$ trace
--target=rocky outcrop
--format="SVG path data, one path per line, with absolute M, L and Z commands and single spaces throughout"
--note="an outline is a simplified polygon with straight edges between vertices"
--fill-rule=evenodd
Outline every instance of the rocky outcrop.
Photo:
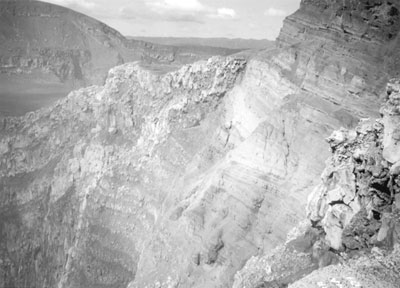
M 351 181 L 356 181 L 346 169 L 338 170 L 330 185 L 337 185 L 336 190 L 322 186 L 332 199 L 314 202 L 322 207 L 314 228 L 307 225 L 287 241 L 287 245 L 270 252 L 286 239 L 286 234 L 303 218 L 308 195 L 317 184 L 330 150 L 324 139 L 341 126 L 353 127 L 363 115 L 378 115 L 378 94 L 388 76 L 377 72 L 370 59 L 337 56 L 348 53 L 353 42 L 346 42 L 341 34 L 334 34 L 344 45 L 336 45 L 336 40 L 328 41 L 329 52 L 309 54 L 320 39 L 310 31 L 308 43 L 297 44 L 281 41 L 281 49 L 259 53 L 246 61 L 242 58 L 214 58 L 185 66 L 179 70 L 161 75 L 137 63 L 126 64 L 112 69 L 104 86 L 94 86 L 72 92 L 69 96 L 51 107 L 17 118 L 2 118 L 0 150 L 1 215 L 0 224 L 1 281 L 7 286 L 23 286 L 30 282 L 41 287 L 205 287 L 230 286 L 235 279 L 235 287 L 271 285 L 287 285 L 316 269 L 340 260 L 323 228 L 326 211 L 334 204 L 341 213 L 354 213 L 342 220 L 349 224 L 360 215 L 360 221 L 365 221 L 352 195 L 341 198 L 344 189 L 353 189 Z M 292 30 L 289 19 L 282 31 L 281 39 Z M 343 130 L 343 135 L 355 141 L 361 136 Z M 270 261 L 278 264 L 266 269 L 264 264 Z M 376 232 L 377 219 L 368 230 Z M 250 257 L 250 262 L 234 277 Z M 379 48 L 387 44 L 378 39 Z M 381 133 L 379 129 L 369 135 Z M 379 185 L 371 184 L 376 191 Z M 343 243 L 344 236 L 337 238 Z
M 398 240 L 392 239 L 395 235 L 394 231 L 396 219 L 393 214 L 396 207 L 395 200 L 400 190 L 397 177 L 397 157 L 398 153 L 397 142 L 397 120 L 399 116 L 398 108 L 399 86 L 397 82 L 393 81 L 388 85 L 387 94 L 388 99 L 382 110 L 384 120 L 366 121 L 361 124 L 356 131 L 348 131 L 344 130 L 334 133 L 328 140 L 334 153 L 328 162 L 322 177 L 322 184 L 314 190 L 310 197 L 308 208 L 308 215 L 315 225 L 321 225 L 326 233 L 326 240 L 331 247 L 337 250 L 359 250 L 373 246 L 379 243 L 391 246 Z
M 30 285 L 44 287 L 91 287 L 101 285 L 112 287 L 125 287 L 129 282 L 142 276 L 142 281 L 169 280 L 163 272 L 174 277 L 171 281 L 185 281 L 182 273 L 175 275 L 174 271 L 192 263 L 192 253 L 205 253 L 200 260 L 212 264 L 221 256 L 222 234 L 215 235 L 203 243 L 194 236 L 202 232 L 205 211 L 200 210 L 203 204 L 188 206 L 188 201 L 176 204 L 183 197 L 199 197 L 196 193 L 199 177 L 191 181 L 190 174 L 197 170 L 207 172 L 214 157 L 218 158 L 229 149 L 227 127 L 220 125 L 220 104 L 244 69 L 245 61 L 238 59 L 213 59 L 161 77 L 142 69 L 136 64 L 129 64 L 111 70 L 105 87 L 92 87 L 72 93 L 52 108 L 29 114 L 20 119 L 6 118 L 2 124 L 1 151 L 1 234 L 1 283 L 8 287 Z M 190 145 L 184 142 L 188 133 L 198 140 Z M 209 138 L 213 139 L 214 147 L 206 143 Z M 212 186 L 202 191 L 213 191 L 218 188 Z M 155 280 L 153 274 L 145 275 L 156 271 L 160 273 Z M 189 238 L 174 237 L 177 232 Z M 186 220 L 176 222 L 184 214 Z
M 277 287 L 294 283 L 288 287 L 397 287 L 400 280 L 398 273 L 400 257 L 399 251 L 400 237 L 399 172 L 396 155 L 398 155 L 396 130 L 398 126 L 394 125 L 400 114 L 398 109 L 399 105 L 400 85 L 396 79 L 387 84 L 386 103 L 382 108 L 383 118 L 378 120 L 363 120 L 356 130 L 343 129 L 334 132 L 328 139 L 332 152 L 321 178 L 321 183 L 309 196 L 307 212 L 310 223 L 299 227 L 289 238 L 285 245 L 262 257 L 253 257 L 236 276 L 234 287 Z
M 343 127 L 354 127 L 360 118 L 376 116 L 386 84 L 391 77 L 398 75 L 398 17 L 397 12 L 398 4 L 390 1 L 302 1 L 300 9 L 285 20 L 284 25 L 277 40 L 279 49 L 274 52 L 259 55 L 259 59 L 265 59 L 287 79 L 297 86 L 296 103 L 310 95 L 319 95 L 306 102 L 312 110 L 324 113 L 324 120 L 330 119 L 339 121 Z M 393 215 L 381 221 L 371 217 L 371 213 L 379 218 L 387 206 L 393 207 L 388 196 L 386 184 L 390 182 L 390 162 L 382 156 L 391 148 L 383 148 L 379 138 L 385 137 L 385 142 L 396 143 L 388 136 L 382 136 L 383 122 L 371 120 L 360 126 L 356 132 L 343 129 L 333 134 L 330 144 L 334 146 L 338 143 L 344 147 L 345 156 L 338 154 L 341 164 L 330 162 L 322 177 L 323 183 L 315 189 L 309 203 L 309 214 L 313 224 L 323 228 L 304 228 L 302 233 L 298 233 L 294 240 L 303 244 L 294 249 L 288 244 L 273 251 L 267 251 L 251 259 L 235 277 L 234 287 L 283 287 L 302 278 L 311 271 L 342 260 L 334 251 L 346 249 L 369 249 L 383 242 L 390 242 L 385 237 L 391 233 L 382 232 L 377 240 L 382 227 L 393 227 Z M 353 145 L 365 153 L 367 160 L 354 164 L 351 156 L 353 151 L 347 150 L 347 145 Z M 363 203 L 359 201 L 358 184 L 364 192 Z M 356 168 L 368 170 L 366 174 L 352 173 Z M 398 119 L 386 116 L 384 122 L 390 118 L 395 128 Z M 395 287 L 397 278 L 390 278 L 391 287 Z M 316 142 L 308 147 L 324 147 Z M 307 281 L 304 287 L 314 287 Z M 384 144 L 397 151 L 394 145 Z M 376 206 L 381 207 L 376 211 L 371 208 Z M 376 178 L 367 178 L 374 174 Z M 367 281 L 364 285 L 373 285 Z
M 231 282 L 234 274 L 249 257 L 264 249 L 270 249 L 282 240 L 302 212 L 302 199 L 322 167 L 314 158 L 323 156 L 323 145 L 310 152 L 306 145 L 315 144 L 327 128 L 323 125 L 315 125 L 315 132 L 310 134 L 303 118 L 320 123 L 324 114 L 310 115 L 302 104 L 294 105 L 283 96 L 293 94 L 296 88 L 289 82 L 281 82 L 278 73 L 269 70 L 267 63 L 253 60 L 245 66 L 244 60 L 211 59 L 160 77 L 134 63 L 111 69 L 106 85 L 77 91 L 53 107 L 18 118 L 3 119 L 1 176 L 3 181 L 4 211 L 17 216 L 3 219 L 3 244 L 5 281 L 9 286 L 34 281 L 31 275 L 38 275 L 35 281 L 41 285 L 60 283 L 61 287 L 75 287 L 101 284 L 122 287 L 128 283 L 134 288 L 161 284 L 163 288 L 178 282 L 184 287 L 211 287 Z M 54 263 L 55 270 L 46 270 L 45 261 Z M 19 249 L 9 246 L 11 242 L 19 243 Z M 287 216 L 277 221 L 282 212 Z M 39 249 L 35 258 L 32 249 Z M 27 218 L 36 220 L 25 224 Z M 17 224 L 11 219 L 22 219 Z M 301 140 L 305 146 L 296 146 Z M 56 214 L 61 218 L 49 217 Z
M 309 216 L 314 225 L 323 229 L 325 242 L 332 248 L 353 259 L 345 261 L 342 265 L 329 267 L 313 273 L 290 287 L 327 287 L 331 283 L 345 287 L 397 287 L 400 282 L 399 273 L 400 255 L 399 251 L 400 235 L 399 174 L 397 160 L 398 151 L 396 131 L 398 126 L 393 125 L 399 116 L 399 104 L 400 86 L 398 80 L 393 80 L 388 85 L 385 104 L 382 109 L 383 119 L 375 121 L 364 121 L 355 132 L 340 131 L 327 140 L 331 143 L 333 155 L 328 161 L 328 165 L 323 174 L 321 187 L 317 187 L 314 193 L 310 195 Z
M 329 246 L 322 239 L 322 232 L 312 228 L 309 221 L 304 221 L 288 233 L 286 241 L 274 249 L 262 255 L 255 256 L 249 259 L 243 268 L 237 272 L 234 278 L 233 288 L 246 287 L 255 287 L 259 288 L 266 287 L 285 287 L 319 269 L 339 262 L 340 258 L 329 250 Z
M 400 256 L 399 245 L 397 244 L 392 252 L 388 253 L 378 248 L 373 249 L 372 252 L 355 259 L 348 260 L 342 264 L 328 266 L 320 270 L 315 271 L 301 280 L 287 287 L 294 288 L 317 288 L 338 287 L 351 288 L 356 287 L 381 288 L 388 287 L 393 288 L 398 287 L 400 280 L 399 274 Z
M 36 283 L 61 283 L 62 287 L 105 284 L 121 288 L 129 282 L 131 287 L 144 287 L 159 284 L 163 287 L 179 282 L 182 287 L 211 287 L 230 284 L 234 274 L 248 258 L 262 251 L 268 251 L 280 242 L 303 214 L 306 196 L 323 167 L 323 160 L 327 155 L 322 136 L 341 123 L 317 107 L 331 108 L 328 102 L 309 94 L 310 100 L 296 93 L 298 87 L 282 78 L 280 72 L 271 63 L 255 59 L 248 62 L 245 70 L 243 60 L 212 59 L 160 77 L 134 63 L 112 69 L 105 87 L 92 87 L 77 91 L 51 108 L 19 118 L 6 118 L 3 123 L 1 176 L 3 180 L 4 210 L 19 216 L 4 219 L 4 245 L 6 281 L 20 285 L 43 270 Z M 53 262 L 57 270 L 45 270 L 44 261 Z M 10 242 L 20 243 L 18 249 L 8 246 Z M 22 189 L 19 178 L 28 177 Z M 47 217 L 55 213 L 62 218 Z M 37 219 L 33 222 L 25 223 L 26 219 Z M 32 248 L 39 251 L 34 258 Z M 18 225 L 11 221 L 19 219 Z
M 382 99 L 381 95 L 389 78 L 398 75 L 398 65 L 392 65 L 397 62 L 398 32 L 398 19 L 395 10 L 398 4 L 387 1 L 355 1 L 302 1 L 300 9 L 286 19 L 277 41 L 278 49 L 273 52 L 259 54 L 256 58 L 270 63 L 271 70 L 275 70 L 297 87 L 295 94 L 286 97 L 291 102 L 287 107 L 303 107 L 296 111 L 312 124 L 307 127 L 311 130 L 319 123 L 331 123 L 317 133 L 322 136 L 339 122 L 339 127 L 354 127 L 361 117 L 376 117 Z M 274 252 L 267 250 L 249 261 L 241 271 L 236 274 L 234 287 L 281 287 L 301 278 L 311 270 L 337 261 L 336 256 L 330 249 L 338 249 L 342 244 L 341 225 L 357 214 L 361 207 L 356 195 L 355 176 L 352 171 L 354 164 L 344 165 L 334 168 L 335 173 L 328 169 L 323 175 L 324 183 L 317 190 L 330 196 L 324 200 L 313 198 L 308 206 L 316 205 L 327 211 L 334 205 L 336 210 L 330 214 L 326 225 L 331 225 L 330 241 L 325 240 L 325 234 L 315 238 L 324 240 L 307 240 L 308 236 L 300 235 L 296 241 L 308 243 L 295 250 L 287 247 L 280 247 Z M 333 136 L 344 141 L 348 138 L 368 145 L 376 142 L 375 129 L 383 129 L 379 122 L 372 128 L 368 126 L 358 128 L 365 132 L 365 139 L 345 129 Z M 291 152 L 301 147 L 324 147 L 316 137 L 315 142 L 305 145 L 298 140 L 292 146 L 290 155 L 304 155 L 304 149 L 301 153 Z M 303 197 L 298 199 L 300 204 L 312 190 L 310 186 L 295 192 Z M 375 156 L 367 166 L 376 172 L 375 163 L 380 163 L 379 153 L 371 152 Z M 373 223 L 365 233 L 376 233 L 378 223 Z M 325 151 L 321 149 L 312 156 L 326 157 Z M 274 270 L 273 266 L 286 267 L 286 273 L 281 273 L 284 269 Z M 310 114 L 323 118 L 310 120 Z M 320 157 L 312 159 L 306 163 L 318 162 Z M 375 132 L 370 134 L 362 129 L 371 129 Z M 360 216 L 359 223 L 354 226 L 360 226 L 364 218 Z M 310 216 L 321 212 L 317 208 Z M 307 170 L 303 170 L 301 175 L 307 175 Z M 347 239 L 355 239 L 352 234 Z M 265 263 L 272 268 L 271 273 Z M 318 167 L 312 164 L 308 167 Z M 297 127 L 296 133 L 301 130 Z

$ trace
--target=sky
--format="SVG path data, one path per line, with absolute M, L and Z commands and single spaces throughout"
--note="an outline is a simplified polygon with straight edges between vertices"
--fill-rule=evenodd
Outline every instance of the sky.
M 239 38 L 268 39 L 273 40 L 278 36 L 284 18 L 297 10 L 300 4 L 300 0 L 42 0 L 67 7 L 93 17 L 107 24 L 127 36 L 185 37 L 216 37 Z

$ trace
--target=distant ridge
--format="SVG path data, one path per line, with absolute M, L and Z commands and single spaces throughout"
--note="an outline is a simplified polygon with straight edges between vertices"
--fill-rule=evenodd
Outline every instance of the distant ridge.
M 57 99 L 66 95 L 71 90 L 94 84 L 103 84 L 109 69 L 116 66 L 127 62 L 138 61 L 155 70 L 161 72 L 173 70 L 182 65 L 190 63 L 216 55 L 229 55 L 239 51 L 231 49 L 207 47 L 175 47 L 149 43 L 125 38 L 122 34 L 105 24 L 95 19 L 67 8 L 53 4 L 30 0 L 24 1 L 2 0 L 0 4 L 0 87 L 0 114 L 13 115 L 20 115 L 47 105 Z
M 186 38 L 182 37 L 150 37 L 132 36 L 128 36 L 129 39 L 141 40 L 157 44 L 188 47 L 186 46 L 204 46 L 225 48 L 236 49 L 264 49 L 269 48 L 273 46 L 275 42 L 270 40 L 264 39 L 253 39 L 231 38 L 202 38 L 190 37 Z

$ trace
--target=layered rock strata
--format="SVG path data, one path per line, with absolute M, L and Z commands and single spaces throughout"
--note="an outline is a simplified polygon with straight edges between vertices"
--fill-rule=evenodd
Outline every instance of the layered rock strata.
M 2 128 L 2 206 L 3 260 L 4 284 L 19 285 L 33 281 L 45 287 L 57 284 L 61 287 L 100 285 L 123 287 L 131 281 L 130 288 L 159 284 L 166 287 L 178 281 L 182 287 L 203 287 L 230 283 L 234 274 L 251 255 L 276 245 L 296 222 L 301 209 L 298 192 L 313 184 L 313 174 L 319 173 L 320 167 L 312 162 L 315 152 L 323 151 L 321 146 L 310 152 L 305 145 L 292 149 L 292 144 L 301 141 L 307 145 L 314 144 L 327 129 L 323 126 L 315 126 L 316 131 L 312 134 L 296 120 L 306 117 L 318 123 L 322 116 L 297 113 L 281 96 L 293 93 L 295 88 L 289 81 L 283 86 L 278 74 L 266 73 L 268 65 L 254 60 L 246 66 L 242 59 L 211 59 L 163 76 L 158 76 L 136 64 L 128 64 L 111 70 L 105 87 L 95 86 L 74 92 L 53 107 L 18 118 L 4 118 Z M 300 159 L 296 151 L 304 151 L 305 158 Z M 277 222 L 282 212 L 287 216 Z M 286 187 L 293 187 L 297 187 L 289 193 Z M 54 263 L 48 270 L 45 263 Z
M 400 6 L 398 2 L 381 0 L 377 1 L 359 1 L 347 0 L 343 1 L 303 0 L 300 5 L 300 9 L 285 19 L 283 28 L 277 40 L 278 46 L 282 50 L 276 60 L 284 67 L 285 75 L 294 81 L 304 90 L 313 92 L 334 103 L 342 105 L 342 110 L 337 112 L 338 117 L 348 118 L 349 124 L 355 125 L 357 121 L 351 123 L 351 116 L 345 113 L 350 106 L 354 108 L 355 100 L 361 98 L 368 99 L 365 104 L 357 107 L 354 116 L 366 117 L 368 112 L 376 113 L 380 103 L 378 97 L 384 90 L 388 80 L 399 75 L 399 39 L 400 19 L 399 12 Z
M 219 106 L 224 94 L 230 90 L 246 64 L 240 60 L 214 60 L 198 64 L 161 78 L 142 69 L 135 63 L 111 70 L 105 87 L 92 87 L 72 93 L 68 97 L 49 109 L 29 114 L 20 119 L 7 118 L 3 121 L 1 142 L 2 220 L 2 280 L 5 286 L 24 286 L 26 282 L 45 287 L 89 287 L 106 284 L 110 287 L 125 287 L 134 277 L 139 267 L 155 268 L 154 263 L 142 264 L 138 261 L 159 261 L 165 257 L 152 249 L 168 249 L 162 241 L 170 241 L 171 248 L 188 249 L 169 239 L 170 231 L 161 223 L 168 220 L 170 212 L 172 219 L 180 216 L 178 206 L 176 212 L 170 210 L 175 198 L 173 191 L 182 189 L 183 179 L 179 180 L 186 167 L 195 155 L 190 149 L 217 157 L 217 151 L 226 149 L 226 128 L 213 125 L 220 116 L 215 110 L 205 125 L 200 125 L 204 117 Z M 184 143 L 186 132 L 198 138 L 193 147 Z M 216 147 L 207 147 L 203 142 L 212 136 Z M 206 158 L 202 163 L 192 169 L 203 169 L 208 166 Z M 175 134 L 185 127 L 183 134 Z M 194 109 L 197 113 L 187 113 Z
M 310 195 L 307 210 L 310 223 L 299 227 L 286 243 L 267 256 L 252 258 L 241 272 L 236 275 L 235 287 L 276 287 L 271 284 L 286 285 L 293 283 L 290 287 L 398 287 L 400 280 L 399 276 L 400 258 L 400 196 L 399 163 L 397 141 L 398 122 L 400 115 L 400 81 L 393 80 L 387 85 L 386 102 L 382 109 L 383 118 L 378 120 L 363 120 L 356 130 L 341 129 L 335 132 L 327 139 L 332 150 L 332 154 L 322 175 L 321 182 Z
M 353 127 L 361 116 L 377 115 L 380 90 L 390 73 L 378 74 L 373 58 L 351 56 L 352 41 L 346 41 L 347 34 L 339 33 L 325 46 L 324 54 L 310 52 L 323 34 L 303 32 L 310 40 L 303 43 L 280 42 L 282 47 L 273 51 L 261 52 L 247 61 L 240 58 L 215 58 L 183 67 L 178 71 L 160 75 L 133 63 L 120 66 L 111 70 L 105 86 L 94 86 L 74 92 L 52 107 L 17 118 L 2 119 L 0 172 L 1 178 L 1 281 L 9 286 L 23 286 L 30 282 L 41 287 L 211 287 L 230 286 L 236 273 L 252 255 L 263 255 L 285 240 L 287 232 L 303 218 L 308 195 L 317 184 L 330 150 L 323 139 L 340 126 Z M 314 269 L 340 260 L 330 249 L 323 230 L 304 228 L 304 236 L 292 237 L 287 248 L 277 248 L 291 256 L 273 256 L 284 264 L 270 272 L 285 275 L 277 278 L 264 269 L 269 278 L 252 276 L 249 285 L 288 285 Z M 365 42 L 365 47 L 395 45 L 393 40 L 378 39 Z M 287 20 L 280 37 L 284 38 L 298 23 Z M 239 277 L 235 285 L 247 282 L 246 273 Z M 249 262 L 262 269 L 261 257 Z M 293 276 L 287 271 L 297 271 Z
M 388 85 L 387 94 L 387 101 L 381 110 L 384 116 L 382 120 L 372 121 L 365 121 L 354 131 L 337 131 L 328 140 L 334 155 L 327 163 L 327 167 L 322 176 L 323 183 L 314 190 L 310 197 L 308 208 L 308 216 L 315 225 L 321 225 L 326 233 L 326 240 L 331 247 L 337 250 L 360 250 L 378 243 L 390 245 L 396 242 L 394 230 L 396 220 L 393 213 L 399 208 L 396 200 L 400 191 L 398 175 L 399 155 L 397 144 L 398 139 L 397 134 L 399 117 L 398 106 L 399 91 L 400 86 L 395 80 Z M 357 237 L 353 237 L 356 232 Z
M 290 287 L 327 287 L 333 283 L 337 286 L 348 287 L 398 287 L 400 280 L 399 274 L 400 260 L 400 204 L 399 153 L 397 132 L 400 115 L 400 81 L 393 80 L 387 86 L 386 101 L 380 112 L 383 114 L 382 120 L 362 122 L 356 131 L 340 131 L 328 138 L 334 155 L 328 160 L 326 168 L 322 176 L 322 184 L 311 194 L 308 209 L 309 218 L 316 227 L 321 227 L 324 232 L 324 241 L 332 248 L 337 251 L 341 251 L 342 255 L 351 258 L 339 266 L 326 268 L 315 272 Z
M 95 86 L 74 92 L 51 108 L 28 114 L 21 118 L 4 118 L 2 128 L 2 160 L 1 164 L 2 194 L 2 273 L 5 285 L 23 285 L 28 281 L 44 287 L 90 287 L 98 285 L 140 287 L 179 285 L 183 287 L 214 287 L 231 283 L 234 273 L 253 255 L 269 250 L 282 241 L 303 213 L 306 196 L 310 188 L 316 185 L 316 177 L 322 169 L 323 159 L 327 154 L 321 137 L 341 123 L 335 119 L 293 96 L 297 88 L 290 81 L 284 82 L 268 63 L 254 60 L 246 64 L 243 59 L 214 59 L 207 62 L 200 62 L 164 76 L 159 76 L 132 63 L 111 70 L 106 84 L 103 88 Z

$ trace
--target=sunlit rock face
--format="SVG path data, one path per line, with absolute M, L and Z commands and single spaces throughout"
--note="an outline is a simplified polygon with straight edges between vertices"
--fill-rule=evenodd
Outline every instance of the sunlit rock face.
M 305 146 L 292 149 L 292 143 L 300 140 L 311 145 L 321 136 L 317 132 L 307 133 L 293 105 L 286 107 L 283 95 L 293 94 L 296 88 L 289 82 L 283 82 L 275 71 L 269 72 L 266 62 L 252 61 L 247 64 L 241 59 L 212 59 L 207 62 L 201 62 L 161 77 L 141 68 L 136 64 L 128 64 L 111 70 L 106 85 L 79 90 L 49 109 L 29 114 L 22 118 L 7 118 L 3 121 L 2 154 L 3 207 L 9 217 L 2 217 L 5 260 L 2 267 L 7 285 L 20 285 L 24 281 L 36 281 L 42 285 L 69 287 L 99 285 L 141 287 L 159 282 L 163 286 L 178 282 L 187 287 L 203 287 L 230 283 L 234 274 L 249 257 L 282 241 L 288 229 L 296 223 L 305 202 L 305 194 L 296 194 L 312 184 L 314 174 L 319 172 L 319 164 L 312 167 L 314 152 L 324 151 L 322 146 L 311 151 Z M 51 271 L 46 268 L 46 262 L 55 263 Z M 300 149 L 305 151 L 303 159 L 297 154 Z M 21 245 L 18 249 L 9 243 Z
M 301 210 L 302 197 L 284 188 L 297 184 L 296 191 L 311 184 L 313 167 L 307 166 L 313 154 L 303 160 L 290 151 L 292 140 L 302 138 L 310 144 L 318 137 L 317 133 L 297 135 L 295 115 L 285 115 L 279 111 L 284 101 L 281 96 L 293 93 L 295 87 L 289 82 L 282 83 L 277 74 L 265 73 L 268 65 L 257 60 L 248 64 L 242 59 L 213 58 L 207 62 L 200 62 L 161 77 L 134 64 L 128 64 L 112 69 L 105 87 L 95 86 L 71 93 L 69 97 L 48 109 L 29 114 L 22 118 L 4 118 L 2 128 L 2 158 L 1 167 L 4 216 L 2 222 L 4 260 L 2 266 L 6 285 L 20 285 L 26 281 L 37 281 L 38 285 L 68 287 L 87 287 L 99 285 L 142 287 L 159 283 L 166 287 L 176 282 L 185 287 L 210 287 L 230 283 L 234 274 L 250 256 L 261 250 L 271 248 L 283 240 L 288 229 L 296 223 Z M 307 177 L 301 177 L 305 169 L 309 172 Z M 45 265 L 55 263 L 49 271 Z
M 311 121 L 313 127 L 330 119 L 332 124 L 325 126 L 328 130 L 338 122 L 344 127 L 355 127 L 359 117 L 375 117 L 382 102 L 386 84 L 390 77 L 398 75 L 398 41 L 399 17 L 397 13 L 398 3 L 386 1 L 302 1 L 300 9 L 286 19 L 278 40 L 278 50 L 263 57 L 281 72 L 284 78 L 297 85 L 296 98 L 296 106 L 307 104 L 307 115 L 305 119 L 318 112 L 324 115 L 319 121 Z M 386 224 L 376 221 L 366 222 L 366 209 L 371 216 L 371 200 L 381 204 L 379 196 L 385 199 L 386 187 L 382 186 L 383 192 L 377 188 L 381 183 L 368 183 L 366 174 L 359 180 L 353 171 L 357 166 L 350 159 L 347 164 L 341 159 L 341 165 L 329 164 L 322 176 L 322 185 L 307 190 L 304 197 L 314 190 L 310 200 L 308 214 L 311 222 L 319 227 L 316 232 L 312 229 L 299 234 L 294 243 L 288 240 L 284 246 L 272 251 L 266 251 L 257 257 L 252 257 L 241 271 L 236 274 L 233 287 L 278 287 L 290 284 L 306 275 L 311 271 L 339 261 L 330 250 L 351 246 L 355 249 L 365 249 L 373 247 L 369 241 L 371 235 L 377 237 L 381 225 L 387 227 L 392 220 L 383 220 Z M 364 148 L 369 146 L 367 154 L 373 156 L 365 166 L 374 173 L 382 173 L 384 183 L 388 166 L 381 168 L 389 161 L 396 162 L 396 137 L 388 136 L 397 133 L 387 132 L 396 130 L 397 116 L 389 114 L 383 120 L 387 127 L 383 135 L 383 126 L 380 121 L 372 126 L 363 125 L 357 131 L 340 130 L 333 135 L 331 145 L 338 141 L 344 145 L 350 141 L 361 142 Z M 396 287 L 398 280 L 389 263 L 388 277 L 381 287 Z M 376 192 L 365 199 L 365 203 L 359 203 L 358 185 L 362 185 L 364 190 L 372 189 Z M 346 274 L 361 273 L 359 279 L 368 274 L 367 270 L 361 272 L 364 262 L 353 263 L 355 268 L 346 270 Z M 368 235 L 368 239 L 354 240 L 353 230 L 362 230 L 364 224 L 369 226 L 364 233 Z M 373 275 L 365 280 L 353 283 L 373 287 L 373 279 L 379 282 L 383 278 Z M 307 282 L 295 287 L 328 287 L 332 284 L 319 284 L 317 277 L 313 283 Z M 306 146 L 299 142 L 290 147 L 308 147 L 312 149 L 325 146 L 317 140 Z M 387 260 L 391 263 L 398 261 L 398 254 Z M 387 144 L 383 150 L 379 141 L 379 136 Z M 342 280 L 338 285 L 351 285 L 350 281 Z M 380 242 L 389 234 L 380 233 Z M 326 157 L 325 152 L 315 155 Z M 370 267 L 377 262 L 370 262 Z M 320 131 L 319 136 L 325 135 Z M 380 267 L 384 270 L 388 267 Z
M 39 287 L 230 287 L 236 274 L 251 256 L 267 253 L 286 239 L 287 232 L 303 218 L 308 196 L 319 182 L 330 148 L 324 139 L 341 126 L 351 127 L 357 124 L 359 116 L 378 115 L 378 92 L 382 90 L 387 77 L 371 59 L 350 51 L 345 32 L 326 31 L 324 35 L 314 33 L 305 9 L 316 10 L 314 3 L 304 2 L 299 12 L 288 18 L 280 36 L 280 48 L 255 55 L 246 60 L 239 58 L 214 58 L 189 65 L 161 76 L 135 63 L 124 64 L 110 70 L 106 84 L 74 91 L 68 97 L 49 108 L 17 118 L 3 118 L 1 127 L 0 158 L 1 207 L 0 224 L 1 282 L 6 286 L 23 286 L 30 282 Z M 296 277 L 285 275 L 284 285 L 291 283 L 301 275 L 336 259 L 323 242 L 320 246 L 324 256 L 303 256 L 320 236 L 319 232 L 280 251 L 298 257 L 295 262 L 282 255 L 286 264 L 276 271 L 284 271 L 287 265 L 300 267 Z M 329 39 L 328 52 L 311 53 L 314 44 L 324 38 Z M 298 44 L 292 42 L 306 22 L 309 27 L 303 34 L 309 40 Z M 235 278 L 245 282 L 249 273 Z M 253 264 L 260 268 L 257 258 L 253 258 Z M 293 22 L 296 17 L 304 21 Z
M 385 102 L 381 110 L 383 118 L 377 120 L 363 119 L 355 130 L 340 129 L 334 132 L 327 140 L 331 147 L 332 155 L 326 162 L 326 167 L 321 176 L 321 181 L 309 196 L 307 208 L 307 221 L 298 226 L 290 233 L 284 244 L 262 256 L 252 257 L 241 271 L 236 274 L 233 287 L 278 287 L 287 286 L 295 288 L 340 287 L 399 287 L 400 243 L 400 190 L 398 152 L 397 126 L 393 125 L 399 116 L 400 85 L 398 80 L 393 80 L 388 85 L 387 91 L 384 96 Z
M 43 287 L 93 287 L 100 285 L 115 287 L 144 287 L 178 285 L 185 287 L 215 287 L 232 283 L 234 274 L 251 256 L 270 249 L 284 240 L 287 232 L 302 217 L 308 193 L 316 183 L 328 151 L 321 137 L 340 123 L 294 97 L 296 86 L 284 79 L 265 62 L 253 60 L 213 58 L 207 62 L 200 62 L 164 76 L 158 76 L 136 64 L 128 64 L 112 69 L 104 87 L 95 86 L 74 92 L 51 108 L 28 114 L 22 118 L 7 118 L 3 119 L 1 140 L 2 224 L 3 284 L 18 286 L 27 281 Z
M 3 121 L 1 174 L 2 180 L 2 282 L 6 286 L 21 286 L 26 282 L 45 287 L 92 287 L 100 285 L 111 287 L 123 287 L 144 273 L 142 281 L 168 280 L 162 269 L 176 281 L 175 269 L 180 269 L 193 262 L 192 253 L 208 252 L 210 243 L 204 243 L 195 250 L 193 241 L 200 241 L 193 235 L 202 228 L 203 211 L 195 212 L 184 221 L 176 222 L 188 207 L 178 203 L 191 195 L 201 177 L 191 178 L 192 173 L 201 174 L 209 169 L 215 158 L 219 159 L 229 148 L 226 121 L 219 121 L 223 116 L 221 102 L 241 75 L 246 63 L 242 60 L 212 59 L 161 77 L 142 69 L 136 64 L 128 64 L 111 70 L 105 87 L 95 86 L 71 93 L 67 98 L 49 109 L 29 114 L 19 119 L 7 118 Z M 211 256 L 210 263 L 216 262 L 216 258 Z
M 327 166 L 322 176 L 322 182 L 309 197 L 308 216 L 315 226 L 322 228 L 322 238 L 328 246 L 354 259 L 344 261 L 343 265 L 328 267 L 315 272 L 289 287 L 320 287 L 318 283 L 325 286 L 334 279 L 337 284 L 346 287 L 398 287 L 400 281 L 398 271 L 400 260 L 400 191 L 398 149 L 397 126 L 392 124 L 398 122 L 400 86 L 398 80 L 392 80 L 388 85 L 385 97 L 385 103 L 382 108 L 383 119 L 364 121 L 353 131 L 342 130 L 332 135 L 328 140 L 332 148 L 333 154 L 327 162 Z
M 359 248 L 357 244 L 363 246 L 369 243 L 362 243 L 368 239 L 360 239 L 360 243 L 352 242 L 347 244 L 343 234 L 344 229 L 348 228 L 348 233 L 359 228 L 353 227 L 349 228 L 354 218 L 358 213 L 363 214 L 362 208 L 366 209 L 365 214 L 372 218 L 373 213 L 382 213 L 378 207 L 381 199 L 385 198 L 387 183 L 390 179 L 388 172 L 388 164 L 382 156 L 382 149 L 380 145 L 383 127 L 380 122 L 368 121 L 358 127 L 356 131 L 350 131 L 345 130 L 337 131 L 328 139 L 335 154 L 329 160 L 322 176 L 322 183 L 309 195 L 308 216 L 314 223 L 322 225 L 327 235 L 326 238 L 329 245 L 336 250 L 341 250 L 344 246 L 353 249 Z M 375 176 L 375 180 L 370 178 Z

